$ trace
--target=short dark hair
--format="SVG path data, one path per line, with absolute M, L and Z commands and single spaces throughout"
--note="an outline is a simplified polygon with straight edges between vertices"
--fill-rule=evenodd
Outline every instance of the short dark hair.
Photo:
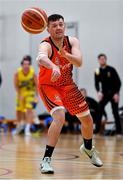
M 106 60 L 107 58 L 106 54 L 102 53 L 98 55 L 98 59 L 100 59 L 100 57 L 103 57 L 101 56 L 105 57 Z
M 49 16 L 48 19 L 48 25 L 49 23 L 49 22 L 54 21 L 52 22 L 59 20 L 59 19 L 63 19 L 64 22 L 64 17 L 62 15 L 58 14 L 53 14 Z
M 32 62 L 32 59 L 30 55 L 25 55 L 22 60 L 21 63 L 22 66 L 24 62 L 24 61 L 28 61 L 31 66 Z

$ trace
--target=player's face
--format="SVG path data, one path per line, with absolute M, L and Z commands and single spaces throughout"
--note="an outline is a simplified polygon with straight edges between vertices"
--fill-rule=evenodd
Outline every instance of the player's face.
M 99 63 L 101 67 L 105 66 L 106 64 L 106 58 L 103 56 L 102 55 L 99 59 Z
M 23 61 L 23 63 L 22 67 L 24 72 L 28 72 L 30 67 L 30 63 L 27 61 Z
M 65 24 L 62 18 L 58 19 L 60 20 L 54 21 L 49 22 L 48 29 L 48 31 L 53 39 L 59 39 L 63 38 L 65 30 Z

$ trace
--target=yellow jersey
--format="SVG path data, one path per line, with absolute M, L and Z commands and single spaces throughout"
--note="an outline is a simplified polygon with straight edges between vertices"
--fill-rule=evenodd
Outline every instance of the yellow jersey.
M 19 67 L 17 71 L 18 77 L 18 86 L 21 94 L 22 93 L 26 93 L 24 94 L 31 92 L 35 92 L 36 86 L 35 88 L 34 75 L 34 68 L 32 67 L 30 67 L 29 72 L 27 75 L 24 75 L 22 68 L 21 66 L 20 69 Z

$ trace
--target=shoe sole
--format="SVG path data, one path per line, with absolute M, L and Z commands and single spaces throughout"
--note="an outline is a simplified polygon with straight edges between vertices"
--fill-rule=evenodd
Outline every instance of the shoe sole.
M 91 162 L 94 166 L 98 167 L 102 167 L 103 165 L 104 164 L 100 165 L 94 164 Z
M 39 168 L 40 172 L 43 174 L 54 174 L 54 171 L 41 171 L 43 170 Z
M 46 171 L 48 172 L 44 171 L 41 171 L 42 174 L 54 174 L 54 171 Z

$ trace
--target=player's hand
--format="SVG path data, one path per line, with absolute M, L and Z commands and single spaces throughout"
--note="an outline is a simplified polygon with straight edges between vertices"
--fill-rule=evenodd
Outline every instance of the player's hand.
M 114 94 L 113 99 L 115 103 L 118 103 L 120 98 L 119 94 L 115 93 L 117 94 Z
M 58 80 L 58 79 L 61 75 L 60 68 L 58 66 L 54 65 L 52 69 L 51 81 L 54 82 Z
M 97 95 L 98 100 L 101 101 L 103 98 L 103 93 L 102 92 L 98 92 Z

